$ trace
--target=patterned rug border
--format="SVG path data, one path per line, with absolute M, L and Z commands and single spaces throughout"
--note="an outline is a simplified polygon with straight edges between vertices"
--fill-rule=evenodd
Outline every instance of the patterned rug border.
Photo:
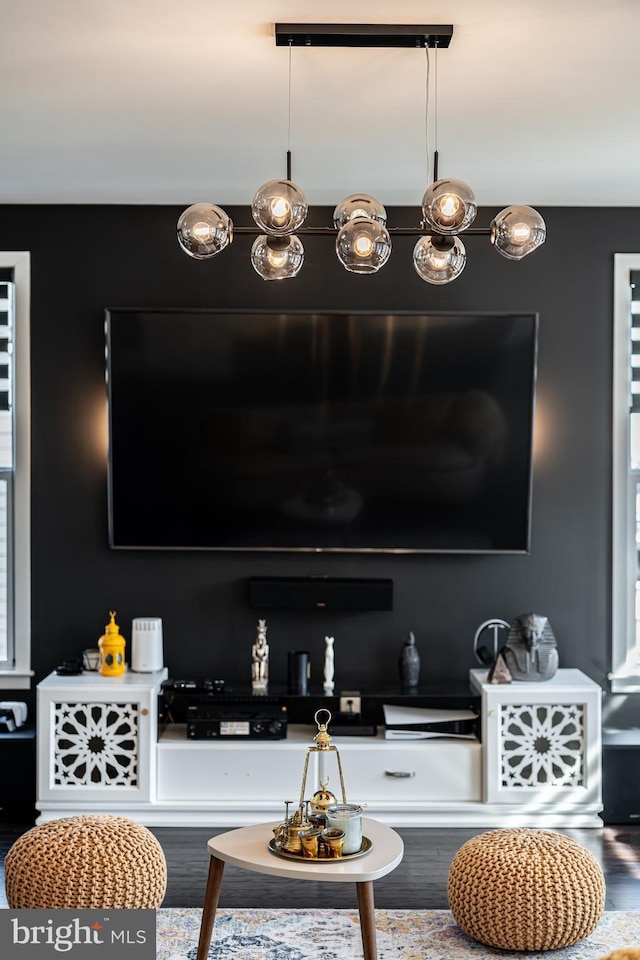
M 488 947 L 471 939 L 458 927 L 449 910 L 376 910 L 378 960 L 489 960 L 493 958 L 526 960 L 597 960 L 622 947 L 640 947 L 640 911 L 606 911 L 593 933 L 586 939 L 570 947 L 544 952 L 511 952 Z M 362 944 L 357 910 L 317 909 L 220 909 L 217 913 L 208 960 L 362 960 Z M 157 911 L 156 960 L 195 960 L 202 910 L 195 908 L 162 908 Z

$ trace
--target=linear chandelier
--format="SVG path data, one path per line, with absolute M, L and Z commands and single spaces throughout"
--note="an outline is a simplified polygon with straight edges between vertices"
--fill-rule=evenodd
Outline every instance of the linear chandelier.
M 422 198 L 422 218 L 419 227 L 388 227 L 385 206 L 368 194 L 352 194 L 340 202 L 333 212 L 333 227 L 305 227 L 308 204 L 302 189 L 291 180 L 291 149 L 287 150 L 287 178 L 270 180 L 257 189 L 250 209 L 256 227 L 236 227 L 223 209 L 210 202 L 194 203 L 180 215 L 177 225 L 178 242 L 185 253 L 198 260 L 207 260 L 219 254 L 233 241 L 234 233 L 254 235 L 250 263 L 264 280 L 290 279 L 298 275 L 304 262 L 304 247 L 300 236 L 329 236 L 335 238 L 336 256 L 346 270 L 358 274 L 375 274 L 390 258 L 393 236 L 418 236 L 413 252 L 413 265 L 420 279 L 432 284 L 447 284 L 458 277 L 466 264 L 466 248 L 459 234 L 488 236 L 497 253 L 510 260 L 521 260 L 546 241 L 546 227 L 541 214 L 527 205 L 509 205 L 494 217 L 488 229 L 471 227 L 478 211 L 473 189 L 462 180 L 451 178 L 438 179 L 438 151 L 434 152 L 433 178 Z M 309 24 L 275 24 L 275 45 L 289 47 L 289 119 L 291 111 L 291 50 L 292 46 L 377 47 L 402 47 L 426 50 L 428 91 L 429 51 L 448 47 L 454 31 L 452 25 Z

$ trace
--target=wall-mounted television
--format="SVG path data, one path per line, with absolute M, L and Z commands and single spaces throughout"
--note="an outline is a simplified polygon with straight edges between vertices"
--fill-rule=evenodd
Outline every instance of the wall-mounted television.
M 483 313 L 110 309 L 106 311 L 107 383 L 109 439 L 108 478 L 109 537 L 112 548 L 256 551 L 461 553 L 526 553 L 530 544 L 532 453 L 538 320 L 535 313 Z

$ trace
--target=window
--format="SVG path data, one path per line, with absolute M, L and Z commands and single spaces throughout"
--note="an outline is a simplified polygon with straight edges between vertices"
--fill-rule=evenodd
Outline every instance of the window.
M 615 256 L 614 284 L 613 404 L 612 537 L 612 659 L 611 688 L 613 692 L 640 692 L 640 254 L 620 254 Z
M 27 252 L 0 253 L 0 689 L 24 688 L 29 686 L 31 674 L 30 663 L 30 395 L 29 330 L 30 258 Z

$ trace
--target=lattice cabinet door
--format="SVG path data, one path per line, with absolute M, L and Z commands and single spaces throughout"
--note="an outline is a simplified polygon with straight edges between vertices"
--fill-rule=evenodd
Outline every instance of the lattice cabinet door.
M 97 801 L 150 802 L 155 785 L 158 689 L 167 672 L 160 671 L 154 674 L 127 674 L 116 678 L 87 673 L 74 677 L 61 677 L 53 674 L 38 685 L 38 799 L 44 801 L 78 802 L 90 804 Z
M 579 670 L 561 668 L 551 680 L 540 682 L 513 681 L 509 684 L 488 684 L 486 671 L 471 670 L 471 689 L 482 696 L 483 766 L 483 798 L 485 803 L 526 804 L 538 809 L 542 805 L 549 808 L 561 803 L 564 807 L 591 805 L 601 810 L 601 688 Z

